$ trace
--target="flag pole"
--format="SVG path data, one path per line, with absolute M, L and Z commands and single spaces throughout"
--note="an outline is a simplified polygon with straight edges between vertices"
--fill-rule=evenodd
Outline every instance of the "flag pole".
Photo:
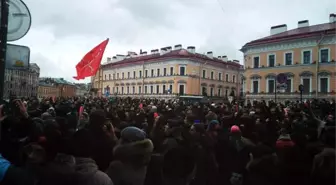
M 0 36 L 0 100 L 2 100 L 4 95 L 4 82 L 6 62 L 6 53 L 7 45 L 8 19 L 8 15 L 9 7 L 8 0 L 1 0 L 1 17 Z

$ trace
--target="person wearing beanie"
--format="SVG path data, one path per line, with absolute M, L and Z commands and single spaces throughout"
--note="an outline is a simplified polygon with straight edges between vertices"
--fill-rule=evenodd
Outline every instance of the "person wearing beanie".
M 106 172 L 112 180 L 115 185 L 122 185 L 126 184 L 133 185 L 143 185 L 146 175 L 147 171 L 147 167 L 150 161 L 153 150 L 153 145 L 151 140 L 146 138 L 146 135 L 144 131 L 136 127 L 130 127 L 125 128 L 121 131 L 119 143 L 113 148 L 114 161 L 111 162 Z

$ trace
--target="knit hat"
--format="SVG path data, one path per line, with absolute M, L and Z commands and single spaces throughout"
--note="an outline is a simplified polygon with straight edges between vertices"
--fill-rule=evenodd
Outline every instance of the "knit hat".
M 127 143 L 139 141 L 146 139 L 146 133 L 142 130 L 136 127 L 130 126 L 125 128 L 121 131 L 121 138 L 122 142 L 126 142 Z
M 235 133 L 240 132 L 240 128 L 238 126 L 234 125 L 233 125 L 230 130 L 231 133 Z
M 208 125 L 207 130 L 209 131 L 210 130 L 214 130 L 215 129 L 218 124 L 219 126 L 219 124 L 218 120 L 211 120 Z

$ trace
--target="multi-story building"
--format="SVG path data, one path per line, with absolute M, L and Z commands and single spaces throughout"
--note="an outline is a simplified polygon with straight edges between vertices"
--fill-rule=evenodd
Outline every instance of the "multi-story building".
M 53 97 L 58 97 L 59 95 L 59 90 L 57 86 L 55 85 L 57 84 L 52 83 L 48 83 L 44 81 L 40 81 L 39 83 L 38 92 L 38 98 Z
M 4 98 L 8 98 L 12 95 L 14 95 L 18 97 L 35 97 L 37 96 L 38 86 L 38 82 L 40 71 L 40 70 L 39 66 L 35 63 L 30 63 L 29 68 L 24 70 L 5 69 L 4 96 Z
M 241 77 L 243 73 L 243 68 L 236 59 L 231 61 L 225 56 L 214 57 L 211 51 L 206 54 L 200 54 L 195 52 L 195 47 L 190 46 L 183 50 L 182 45 L 175 45 L 174 49 L 170 47 L 161 48 L 161 50 L 156 49 L 152 50 L 150 54 L 141 51 L 140 56 L 133 52 L 129 52 L 127 56 L 121 55 L 117 55 L 112 58 L 108 58 L 106 63 L 102 65 L 96 76 L 93 79 L 93 87 L 98 89 L 99 93 L 105 94 L 106 90 L 110 90 L 110 94 L 116 94 L 119 96 L 148 96 L 152 97 L 182 95 L 203 95 L 223 97 L 227 96 L 232 93 L 236 95 L 240 93 L 241 85 Z
M 335 66 L 336 52 L 336 37 L 335 33 L 336 23 L 336 14 L 331 14 L 327 23 L 310 26 L 308 20 L 298 21 L 298 27 L 288 31 L 286 25 L 272 26 L 270 32 L 270 36 L 249 42 L 243 46 L 241 50 L 244 54 L 244 63 L 245 67 L 243 91 L 246 93 L 246 98 L 256 99 L 263 98 L 274 98 L 276 95 L 278 99 L 294 99 L 298 98 L 300 93 L 299 86 L 301 83 L 303 86 L 303 98 L 328 98 L 333 97 L 336 90 L 336 70 Z M 281 72 L 288 78 L 282 78 L 285 82 L 282 84 L 278 84 L 276 78 Z
M 40 78 L 40 82 L 54 86 L 57 88 L 57 97 L 69 97 L 76 96 L 76 86 L 72 83 L 67 81 L 62 78 L 56 78 L 42 77 L 44 78 Z
M 76 89 L 76 96 L 84 96 L 89 93 L 88 85 L 83 83 L 78 84 L 80 83 L 76 84 L 75 83 Z

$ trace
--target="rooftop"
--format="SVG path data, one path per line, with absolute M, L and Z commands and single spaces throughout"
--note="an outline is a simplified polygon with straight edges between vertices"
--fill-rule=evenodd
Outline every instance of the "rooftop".
M 44 77 L 40 78 L 40 83 L 41 81 L 44 82 L 48 83 L 49 82 L 58 84 L 71 85 L 75 85 L 72 83 L 67 81 L 62 78 L 53 78 Z
M 141 64 L 145 62 L 151 62 L 155 60 L 160 60 L 164 59 L 164 60 L 168 59 L 181 58 L 199 61 L 203 61 L 209 63 L 216 64 L 214 65 L 226 66 L 224 65 L 240 68 L 242 65 L 239 64 L 239 61 L 235 60 L 231 61 L 223 61 L 221 58 L 213 57 L 212 58 L 212 52 L 208 52 L 211 56 L 190 51 L 189 50 L 189 49 L 193 50 L 196 48 L 188 46 L 188 49 L 179 49 L 169 50 L 171 51 L 164 50 L 164 53 L 160 53 L 158 50 L 152 50 L 152 53 L 148 54 L 146 53 L 148 52 L 142 52 L 146 54 L 143 55 L 141 54 L 137 56 L 132 57 L 128 56 L 120 60 L 113 62 L 102 64 L 103 68 L 115 66 L 124 66 L 136 64 Z M 123 56 L 121 55 L 117 55 L 117 57 L 119 56 Z M 161 50 L 164 49 L 163 47 Z
M 272 35 L 246 43 L 242 48 L 243 49 L 250 46 L 254 46 L 263 44 L 267 44 L 277 42 L 291 40 L 305 38 L 311 37 L 318 36 L 321 34 L 331 35 L 336 33 L 336 22 L 328 22 L 330 23 L 319 24 L 310 26 L 306 26 L 300 27 L 286 31 Z M 273 29 L 278 29 L 282 27 L 282 28 L 287 29 L 287 25 L 278 25 L 280 26 L 275 26 L 271 28 L 271 32 L 272 30 Z M 299 21 L 298 24 L 308 24 L 307 20 L 303 21 Z

